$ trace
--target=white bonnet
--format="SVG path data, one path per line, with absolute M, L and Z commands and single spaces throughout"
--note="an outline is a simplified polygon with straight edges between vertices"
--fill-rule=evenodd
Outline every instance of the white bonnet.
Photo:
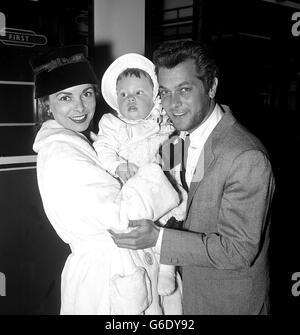
M 155 72 L 155 67 L 153 63 L 148 59 L 140 54 L 134 53 L 128 53 L 117 58 L 107 69 L 104 74 L 102 78 L 101 85 L 101 89 L 103 97 L 109 106 L 111 106 L 114 110 L 118 111 L 117 97 L 116 88 L 116 82 L 119 75 L 125 70 L 129 68 L 135 68 L 140 69 L 148 73 L 152 80 L 154 86 L 153 91 L 153 102 L 158 94 L 158 85 L 157 78 Z

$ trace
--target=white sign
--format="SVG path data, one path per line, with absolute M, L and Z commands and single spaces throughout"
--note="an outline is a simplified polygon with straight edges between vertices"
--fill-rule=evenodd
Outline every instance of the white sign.
M 6 26 L 5 30 L 5 34 L 4 36 L 0 34 L 0 42 L 1 42 L 6 45 L 15 46 L 32 47 L 38 45 L 43 45 L 47 44 L 47 37 L 43 35 L 39 35 L 34 32 L 35 31 L 21 29 L 11 28 L 7 28 Z

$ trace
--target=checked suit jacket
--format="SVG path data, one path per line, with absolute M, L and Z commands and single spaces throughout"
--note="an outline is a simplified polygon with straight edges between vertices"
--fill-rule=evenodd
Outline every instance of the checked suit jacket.
M 182 230 L 165 228 L 162 239 L 160 262 L 164 264 L 170 264 L 180 266 L 182 271 L 183 289 L 183 302 L 184 314 L 204 315 L 209 314 L 268 314 L 269 308 L 269 275 L 268 256 L 270 213 L 270 207 L 275 185 L 271 165 L 265 148 L 257 138 L 236 121 L 228 107 L 223 106 L 225 113 L 208 138 L 200 155 L 195 173 L 191 183 L 188 195 L 186 217 Z

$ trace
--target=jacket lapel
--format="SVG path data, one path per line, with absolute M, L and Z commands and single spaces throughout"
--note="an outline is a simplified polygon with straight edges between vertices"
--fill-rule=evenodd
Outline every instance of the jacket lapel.
M 202 180 L 204 177 L 207 171 L 214 161 L 215 160 L 215 156 L 212 150 L 212 137 L 209 137 L 206 142 L 202 151 L 199 157 L 193 178 L 191 183 L 190 188 L 188 195 L 187 208 L 187 212 L 188 212 L 190 205 L 196 191 L 200 185 Z
M 196 191 L 200 185 L 202 180 L 216 158 L 215 150 L 219 143 L 222 138 L 236 121 L 232 114 L 227 106 L 221 106 L 221 107 L 225 113 L 206 141 L 203 149 L 198 160 L 194 175 L 191 183 L 190 188 L 188 195 L 187 205 L 186 212 L 188 213 L 191 203 Z

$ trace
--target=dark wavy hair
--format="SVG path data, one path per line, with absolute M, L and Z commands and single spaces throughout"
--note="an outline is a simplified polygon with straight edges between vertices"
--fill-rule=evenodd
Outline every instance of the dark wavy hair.
M 212 86 L 215 77 L 219 78 L 219 70 L 214 60 L 211 56 L 207 47 L 201 45 L 197 42 L 193 41 L 177 41 L 173 42 L 164 42 L 154 51 L 153 56 L 153 60 L 155 67 L 156 74 L 158 74 L 159 69 L 163 67 L 168 69 L 172 69 L 179 64 L 187 60 L 194 59 L 197 72 L 197 77 L 202 81 L 207 92 Z

